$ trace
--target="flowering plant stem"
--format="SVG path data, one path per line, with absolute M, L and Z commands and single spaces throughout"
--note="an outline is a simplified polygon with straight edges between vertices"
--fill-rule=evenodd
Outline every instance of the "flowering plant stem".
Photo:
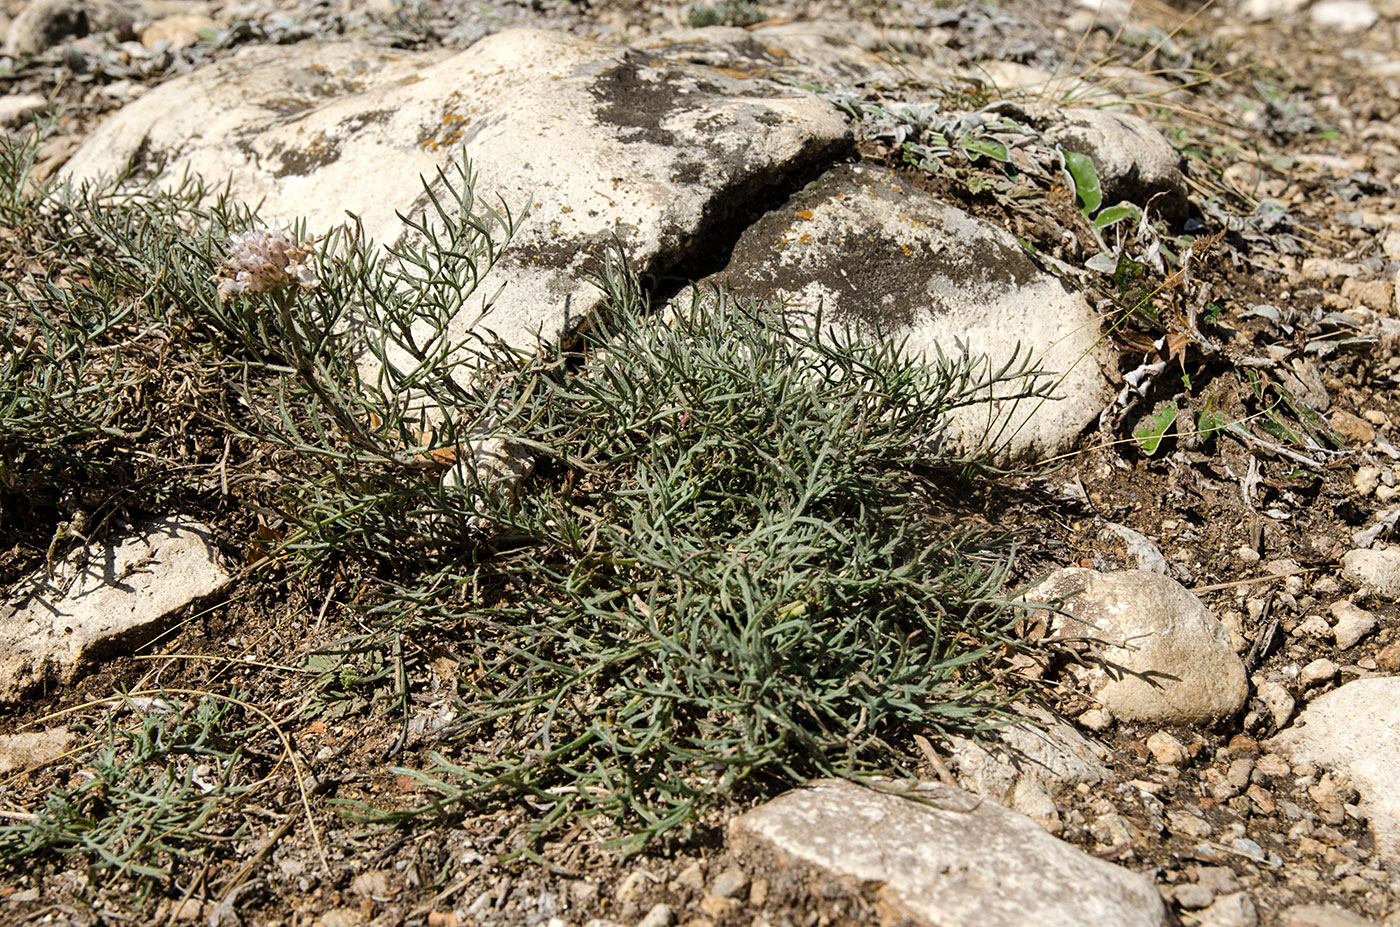
M 323 406 L 331 412 L 347 439 L 363 450 L 378 452 L 378 448 L 359 422 L 345 409 L 343 404 L 335 401 L 326 389 L 316 367 L 303 346 L 301 334 L 292 313 L 292 308 L 300 294 L 296 288 L 286 288 L 276 292 L 274 299 L 282 325 L 288 337 L 298 376 L 306 387 L 312 390 Z

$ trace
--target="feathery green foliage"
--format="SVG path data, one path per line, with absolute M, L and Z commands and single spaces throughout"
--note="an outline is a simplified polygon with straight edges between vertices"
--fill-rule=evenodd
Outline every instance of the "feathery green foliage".
M 218 828 L 210 826 L 220 806 L 254 790 L 259 783 L 238 776 L 244 772 L 234 707 L 227 701 L 206 698 L 184 705 L 162 699 L 146 699 L 143 704 L 130 703 L 108 710 L 99 730 L 94 731 L 98 745 L 68 786 L 50 791 L 45 807 L 30 817 L 9 818 L 0 823 L 0 861 L 11 863 L 46 850 L 85 856 L 94 870 L 112 870 L 149 879 L 163 877 L 177 860 L 199 853 Z M 117 718 L 131 710 L 135 719 L 119 724 Z
M 114 480 L 118 462 L 151 434 L 174 435 L 164 414 L 125 396 L 157 382 L 151 356 L 125 360 L 133 338 L 178 344 L 196 387 L 183 408 L 221 441 L 246 448 L 231 477 L 207 453 L 189 467 L 191 484 L 246 495 L 286 531 L 275 557 L 288 565 L 348 567 L 383 578 L 384 591 L 342 643 L 346 666 L 376 666 L 406 730 L 428 638 L 458 662 L 457 715 L 427 770 L 406 771 L 433 794 L 420 808 L 348 808 L 373 820 L 404 820 L 427 811 L 522 796 L 540 810 L 534 833 L 554 833 L 575 815 L 605 815 L 630 846 L 704 821 L 708 811 L 818 775 L 896 771 L 911 733 L 974 730 L 993 722 L 1007 695 L 989 691 L 988 656 L 1012 644 L 1006 546 L 958 518 L 951 503 L 991 456 L 956 452 L 944 436 L 949 413 L 963 406 L 1046 395 L 1050 382 L 1023 356 L 996 370 L 961 349 L 925 362 L 886 340 L 773 306 L 740 304 L 723 292 L 698 292 L 657 314 L 621 255 L 606 254 L 599 277 L 606 305 L 584 344 L 524 350 L 501 343 L 477 324 L 490 306 L 476 291 L 518 226 L 518 212 L 484 206 L 465 163 L 426 182 L 428 212 L 408 219 L 406 243 L 380 250 L 353 225 L 321 234 L 300 285 L 216 289 L 231 242 L 259 220 L 190 182 L 163 193 L 148 185 L 28 190 L 12 175 L 0 189 L 17 189 L 61 272 L 57 280 L 30 275 L 8 286 L 21 310 L 5 324 L 9 398 L 0 418 L 8 491 L 26 491 L 36 481 Z M 25 853 L 62 843 L 67 817 L 44 832 L 21 841 Z M 511 476 L 486 466 L 488 451 L 523 464 Z M 158 444 L 149 472 L 170 474 L 170 447 Z M 308 229 L 286 231 L 302 256 Z
M 609 261 L 602 276 L 610 307 L 569 377 L 540 378 L 530 437 L 542 456 L 536 476 L 518 501 L 492 506 L 493 554 L 436 572 L 431 596 L 401 588 L 385 607 L 435 628 L 463 669 L 455 740 L 427 771 L 401 770 L 435 794 L 426 805 L 369 818 L 399 819 L 460 802 L 518 793 L 542 809 L 540 834 L 577 815 L 605 814 L 636 842 L 694 822 L 715 806 L 773 792 L 814 775 L 891 771 L 910 731 L 974 731 L 994 719 L 1000 702 L 986 697 L 983 658 L 1011 641 L 1012 610 L 1002 594 L 1008 551 L 985 533 L 956 522 L 943 504 L 976 462 L 954 454 L 942 440 L 946 414 L 1004 383 L 1033 394 L 1030 367 L 979 374 L 976 359 L 961 355 L 925 364 L 892 345 L 769 306 L 738 304 L 722 293 L 696 293 L 661 325 L 623 265 Z

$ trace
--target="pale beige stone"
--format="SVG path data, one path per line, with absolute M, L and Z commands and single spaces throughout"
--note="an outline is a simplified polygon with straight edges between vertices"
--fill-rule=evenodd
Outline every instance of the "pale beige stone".
M 1400 598 L 1400 546 L 1384 549 L 1353 549 L 1342 556 L 1342 578 L 1365 593 L 1391 600 Z
M 789 792 L 729 823 L 730 846 L 742 857 L 764 852 L 792 865 L 809 867 L 821 881 L 870 891 L 893 921 L 925 927 L 1002 927 L 1020 923 L 1052 927 L 1112 924 L 1116 927 L 1158 927 L 1167 923 L 1165 909 L 1152 883 L 1132 872 L 1097 859 L 1051 836 L 1029 819 L 962 790 L 926 782 L 909 798 L 839 780 L 823 780 Z
M 1147 748 L 1157 762 L 1165 765 L 1179 766 L 1185 763 L 1188 758 L 1187 750 L 1181 742 L 1166 732 L 1158 731 L 1148 737 L 1146 743 Z
M 149 49 L 162 42 L 167 42 L 175 49 L 190 47 L 199 41 L 198 33 L 202 30 L 218 28 L 218 23 L 210 16 L 197 13 L 184 13 L 164 17 L 157 19 L 142 29 L 139 36 L 143 46 Z
M 1331 611 L 1336 621 L 1332 631 L 1337 647 L 1342 650 L 1348 649 L 1375 630 L 1378 625 L 1378 621 L 1375 615 L 1347 600 L 1341 600 L 1331 605 Z
M 12 772 L 42 765 L 62 755 L 74 741 L 75 736 L 66 726 L 38 731 L 31 731 L 8 735 L 0 735 L 0 777 Z
M 1400 861 L 1400 735 L 1400 676 L 1354 680 L 1318 697 L 1295 719 L 1294 723 L 1267 743 L 1267 748 L 1288 758 L 1296 766 L 1301 763 L 1316 764 L 1334 772 L 1315 788 L 1330 782 L 1338 802 L 1346 799 L 1350 788 L 1337 785 L 1339 774 L 1360 794 L 1362 810 L 1374 834 L 1377 853 L 1383 860 Z
M 130 536 L 116 542 L 89 545 L 59 565 L 52 580 L 43 570 L 27 579 L 14 599 L 0 608 L 0 702 L 13 701 L 29 689 L 47 681 L 69 682 L 99 653 L 135 643 L 157 632 L 168 615 L 194 602 L 221 592 L 232 580 L 221 564 L 208 526 L 174 517 L 139 526 Z
M 1064 613 L 1052 617 L 1052 636 L 1087 639 L 1088 665 L 1070 670 L 1075 680 L 1118 718 L 1169 724 L 1207 723 L 1236 713 L 1248 695 L 1244 669 L 1225 628 L 1194 595 L 1172 579 L 1156 573 L 1135 570 L 1106 574 L 1078 567 L 1056 571 L 1034 590 L 1038 601 L 1063 600 Z

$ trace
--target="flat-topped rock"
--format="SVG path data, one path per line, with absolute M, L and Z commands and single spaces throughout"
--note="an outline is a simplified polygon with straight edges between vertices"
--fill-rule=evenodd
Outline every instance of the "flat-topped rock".
M 65 174 L 76 181 L 118 172 L 131 160 L 169 159 L 168 178 L 194 171 L 249 204 L 261 201 L 265 219 L 305 218 L 312 234 L 344 222 L 346 209 L 360 216 L 367 234 L 379 243 L 394 244 L 405 234 L 400 214 L 420 215 L 429 203 L 419 177 L 430 178 L 466 154 L 477 177 L 477 195 L 485 205 L 530 211 L 503 261 L 479 286 L 480 295 L 497 294 L 486 326 L 519 347 L 532 344 L 537 333 L 548 340 L 585 325 L 602 297 L 585 272 L 604 245 L 619 241 L 639 271 L 666 271 L 732 219 L 777 190 L 784 191 L 850 148 L 850 132 L 838 111 L 814 95 L 764 79 L 557 33 L 518 29 L 488 37 L 463 52 L 402 52 L 349 44 L 255 47 L 161 86 L 107 120 L 71 159 Z
M 144 641 L 162 628 L 166 617 L 190 604 L 223 591 L 233 579 L 219 563 L 208 526 L 174 517 L 141 525 L 122 541 L 87 545 L 58 565 L 51 579 L 44 570 L 21 583 L 13 600 L 0 606 L 0 703 L 14 701 L 29 689 L 49 681 L 71 682 L 86 664 L 105 653 Z
M 882 922 L 938 927 L 1004 927 L 1008 925 L 1071 927 L 1100 924 L 1122 927 L 1156 927 L 1167 923 L 1162 901 L 1151 883 L 1137 874 L 1095 858 L 1055 838 L 1030 819 L 958 788 L 932 783 L 921 784 L 910 798 L 839 780 L 822 780 L 792 791 L 730 822 L 729 845 L 742 857 L 765 853 L 773 864 L 808 870 L 827 885 L 833 882 L 876 898 Z

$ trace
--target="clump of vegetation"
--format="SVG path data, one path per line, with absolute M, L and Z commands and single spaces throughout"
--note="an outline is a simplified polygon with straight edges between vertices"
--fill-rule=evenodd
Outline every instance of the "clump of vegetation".
M 611 309 L 571 377 L 543 381 L 531 436 L 544 450 L 537 474 L 518 503 L 489 512 L 496 531 L 491 558 L 438 572 L 430 586 L 460 592 L 425 601 L 417 590 L 399 596 L 400 607 L 445 634 L 460 665 L 460 725 L 430 771 L 403 771 L 434 792 L 432 800 L 395 818 L 501 792 L 523 793 L 546 809 L 542 828 L 570 814 L 603 814 L 644 838 L 699 819 L 706 810 L 746 795 L 764 795 L 815 775 L 891 771 L 910 732 L 968 731 L 988 724 L 999 701 L 983 698 L 988 677 L 979 661 L 1010 642 L 1012 613 L 1003 594 L 1008 552 L 986 533 L 952 519 L 942 501 L 976 462 L 951 453 L 942 436 L 947 412 L 983 400 L 994 386 L 1030 393 L 1028 368 L 985 373 L 964 354 L 926 365 L 889 344 L 864 342 L 853 332 L 715 294 L 696 294 L 663 326 L 650 316 L 634 280 L 613 263 L 603 275 Z
M 228 838 L 227 821 L 216 818 L 216 812 L 267 783 L 250 774 L 259 764 L 244 757 L 241 745 L 252 729 L 244 724 L 234 698 L 208 696 L 183 703 L 160 698 L 130 699 L 106 712 L 97 729 L 88 731 L 98 742 L 82 769 L 67 785 L 50 791 L 43 807 L 34 813 L 10 814 L 0 824 L 0 860 L 10 864 L 45 851 L 82 855 L 95 871 L 109 870 L 140 877 L 147 888 L 193 858 L 205 857 L 212 842 Z
M 0 143 L 0 222 L 10 233 L 0 261 L 0 294 L 8 308 L 0 319 L 0 511 L 8 530 L 26 530 L 61 507 L 110 511 L 124 500 L 154 503 L 187 481 L 170 477 L 174 462 L 187 462 L 204 435 L 191 426 L 222 365 L 208 343 L 196 344 L 174 314 L 181 298 L 200 299 L 199 265 L 182 246 L 200 249 L 199 236 L 188 233 L 205 193 L 192 183 L 158 195 L 137 191 L 118 199 L 108 187 L 64 193 L 53 186 L 30 181 L 36 144 Z M 206 249 L 219 229 L 202 232 Z
M 377 577 L 335 654 L 315 654 L 325 691 L 344 687 L 343 712 L 394 706 L 405 730 L 431 654 L 450 658 L 457 721 L 439 733 L 426 767 L 399 771 L 417 784 L 412 807 L 348 804 L 347 813 L 382 822 L 522 797 L 538 810 L 536 836 L 600 814 L 629 846 L 705 822 L 708 811 L 816 776 L 898 772 L 912 734 L 977 730 L 994 722 L 1010 693 L 992 688 L 992 656 L 1013 645 L 1006 545 L 955 514 L 951 502 L 992 456 L 955 452 L 943 433 L 949 412 L 972 403 L 1044 396 L 1050 385 L 1026 358 L 996 370 L 962 350 L 925 363 L 893 344 L 775 306 L 740 304 L 722 292 L 698 293 L 659 316 L 620 254 L 605 255 L 598 278 L 607 306 L 585 344 L 520 351 L 463 322 L 487 308 L 475 293 L 519 223 L 516 212 L 483 208 L 465 163 L 427 182 L 430 206 L 399 246 L 380 250 L 353 226 L 313 235 L 302 226 L 275 227 L 190 183 L 165 192 L 145 183 L 64 189 L 25 184 L 26 150 L 0 156 L 10 216 L 50 260 L 5 285 L 18 310 L 6 323 L 0 431 L 5 505 L 54 484 L 37 520 L 62 514 L 62 486 L 93 482 L 115 495 L 148 483 L 166 490 L 124 495 L 123 509 L 158 511 L 172 491 L 209 510 L 229 502 L 261 519 L 244 540 L 260 568 Z M 47 849 L 73 850 L 152 879 L 166 871 L 152 857 L 180 855 L 243 789 L 226 776 L 239 758 L 202 707 L 194 720 L 95 730 L 97 756 L 135 802 L 152 795 L 173 808 L 168 834 L 128 847 L 112 785 L 60 795 L 56 807 L 15 818 L 0 843 L 4 863 Z M 187 392 L 150 406 L 172 386 L 145 343 L 179 347 Z M 224 786 L 201 792 L 171 752 L 201 761 Z M 493 454 L 533 461 L 505 478 L 484 462 Z M 393 686 L 393 699 L 365 697 L 373 685 Z M 331 710 L 310 700 L 303 719 Z
M 686 7 L 684 23 L 691 28 L 699 28 L 717 26 L 748 26 L 762 21 L 765 18 L 758 5 L 750 0 L 718 0 L 718 2 L 707 4 L 691 4 Z

